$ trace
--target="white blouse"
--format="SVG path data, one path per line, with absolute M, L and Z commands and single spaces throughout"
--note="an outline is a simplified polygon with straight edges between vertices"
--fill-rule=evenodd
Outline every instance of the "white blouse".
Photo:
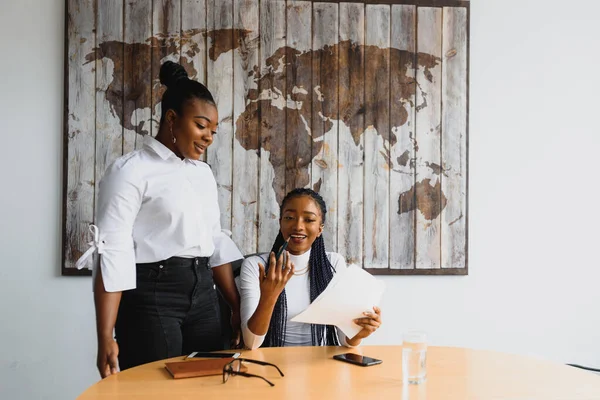
M 259 263 L 264 266 L 268 257 L 268 252 L 259 256 L 253 256 L 245 259 L 242 265 L 239 280 L 239 288 L 241 300 L 241 326 L 245 345 L 252 350 L 261 346 L 266 335 L 256 335 L 248 327 L 248 321 L 255 312 L 260 300 Z M 310 324 L 295 322 L 290 320 L 310 306 L 310 288 L 309 273 L 292 276 L 285 287 L 287 300 L 287 318 L 284 342 L 286 346 L 312 346 L 312 341 Z M 290 260 L 294 265 L 296 271 L 300 271 L 307 267 L 310 259 L 310 250 L 303 254 L 296 256 L 290 254 Z M 326 254 L 336 273 L 346 268 L 345 260 L 340 254 L 327 252 Z M 342 345 L 350 347 L 347 343 L 345 335 L 337 328 L 338 336 Z
M 230 238 L 228 231 L 221 230 L 216 181 L 209 166 L 203 162 L 178 158 L 172 151 L 147 134 L 142 148 L 116 159 L 107 170 L 100 183 L 97 204 L 97 226 L 90 227 L 95 237 L 91 247 L 77 263 L 78 268 L 84 267 L 89 256 L 96 250 L 101 255 L 100 262 L 105 289 L 108 293 L 136 288 L 136 263 L 147 263 L 161 261 L 174 256 L 185 257 L 210 257 L 211 266 L 217 266 L 243 258 L 242 254 Z

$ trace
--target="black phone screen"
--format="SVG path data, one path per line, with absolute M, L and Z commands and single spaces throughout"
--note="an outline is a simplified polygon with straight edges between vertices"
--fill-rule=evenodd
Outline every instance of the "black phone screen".
M 382 360 L 377 359 L 352 353 L 346 353 L 344 354 L 335 355 L 333 358 L 342 361 L 344 361 L 359 365 L 366 366 L 380 364 Z

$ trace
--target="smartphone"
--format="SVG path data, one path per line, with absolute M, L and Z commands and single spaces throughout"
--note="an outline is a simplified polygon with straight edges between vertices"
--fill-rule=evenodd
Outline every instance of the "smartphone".
M 240 355 L 240 353 L 226 353 L 198 352 L 193 352 L 186 357 L 187 358 L 238 358 Z
M 370 366 L 380 364 L 382 363 L 382 360 L 377 359 L 352 353 L 347 353 L 343 354 L 334 355 L 333 358 L 337 360 L 343 361 L 362 366 Z

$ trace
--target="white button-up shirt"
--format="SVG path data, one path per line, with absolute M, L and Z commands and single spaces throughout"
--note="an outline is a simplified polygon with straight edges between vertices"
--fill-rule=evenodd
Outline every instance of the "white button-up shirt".
M 211 266 L 217 266 L 243 258 L 242 254 L 226 232 L 221 230 L 216 181 L 209 166 L 203 162 L 179 158 L 170 150 L 151 136 L 145 136 L 143 148 L 124 155 L 110 165 L 100 183 L 97 203 L 97 235 L 93 245 L 101 255 L 100 262 L 105 290 L 109 292 L 128 290 L 136 287 L 136 263 L 158 262 L 174 256 L 185 257 L 210 257 Z

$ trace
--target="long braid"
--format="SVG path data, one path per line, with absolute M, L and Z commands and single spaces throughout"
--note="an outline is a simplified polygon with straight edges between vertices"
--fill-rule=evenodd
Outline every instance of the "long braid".
M 287 300 L 285 288 L 279 296 L 275 305 L 274 308 L 267 333 L 264 342 L 266 347 L 283 347 L 285 342 L 285 334 L 287 322 Z M 283 235 L 280 231 L 270 251 L 276 254 L 279 249 L 284 243 Z M 265 274 L 266 274 L 271 266 L 269 262 L 266 262 Z M 270 261 L 270 255 L 268 255 L 269 259 Z
M 312 244 L 309 265 L 310 299 L 312 303 L 325 289 L 333 277 L 335 271 L 326 255 L 323 237 L 319 236 Z M 265 337 L 265 347 L 284 347 L 287 321 L 287 299 L 285 288 L 281 293 L 274 307 L 268 331 Z M 313 345 L 340 345 L 335 326 L 311 324 L 311 337 Z M 320 208 L 323 224 L 326 220 L 327 207 L 322 197 L 317 193 L 310 189 L 299 188 L 293 190 L 286 195 L 281 204 L 280 211 L 280 217 L 285 203 L 291 198 L 305 196 L 310 196 Z M 280 231 L 271 250 L 276 253 L 285 241 Z M 269 265 L 264 272 L 268 271 Z
M 309 263 L 310 267 L 309 273 L 310 289 L 310 295 L 311 303 L 324 291 L 333 277 L 335 271 L 326 255 L 323 237 L 319 236 L 313 243 L 311 247 L 311 251 Z M 334 327 L 329 325 L 323 325 L 311 324 L 311 328 L 312 344 L 317 346 L 324 343 L 329 346 L 334 345 L 339 345 L 339 341 Z

